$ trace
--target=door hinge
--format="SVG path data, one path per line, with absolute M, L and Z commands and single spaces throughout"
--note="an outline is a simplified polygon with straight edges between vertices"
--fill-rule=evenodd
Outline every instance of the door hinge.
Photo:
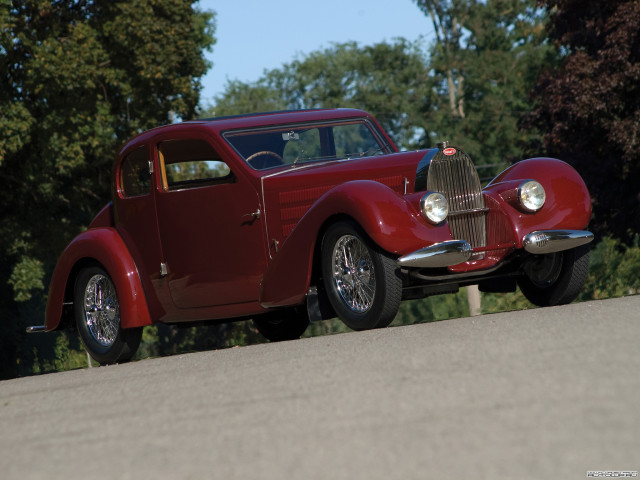
M 168 272 L 166 263 L 162 262 L 161 261 L 160 268 L 160 276 L 166 276 Z
M 153 162 L 151 161 L 148 162 L 149 166 L 149 174 L 153 174 L 154 173 L 154 169 Z

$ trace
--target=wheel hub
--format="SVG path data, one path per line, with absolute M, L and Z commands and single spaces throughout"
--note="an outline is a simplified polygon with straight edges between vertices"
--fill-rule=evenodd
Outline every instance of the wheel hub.
M 365 245 L 356 237 L 352 235 L 344 235 L 337 240 L 333 252 L 333 278 L 336 288 L 347 307 L 357 313 L 363 313 L 371 308 L 375 294 L 375 275 L 372 263 L 372 259 Z
M 103 275 L 94 275 L 89 281 L 85 289 L 84 299 L 85 319 L 88 330 L 94 339 L 101 345 L 105 347 L 109 347 L 115 342 L 120 324 L 120 314 L 118 301 L 114 285 L 109 278 Z

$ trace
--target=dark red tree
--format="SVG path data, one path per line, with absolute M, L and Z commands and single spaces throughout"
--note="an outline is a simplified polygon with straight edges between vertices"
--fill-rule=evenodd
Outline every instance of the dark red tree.
M 535 92 L 539 104 L 526 123 L 543 131 L 543 152 L 564 159 L 576 167 L 586 180 L 593 198 L 594 212 L 592 227 L 599 235 L 612 235 L 630 243 L 640 229 L 640 0 L 540 0 L 550 15 L 549 34 L 563 58 L 559 67 L 548 71 L 541 76 Z

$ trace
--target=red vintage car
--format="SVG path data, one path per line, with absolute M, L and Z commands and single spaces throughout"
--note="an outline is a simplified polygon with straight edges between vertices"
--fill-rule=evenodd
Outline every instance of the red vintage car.
M 516 283 L 530 301 L 541 307 L 572 302 L 586 279 L 592 234 L 584 230 L 592 214 L 589 194 L 580 176 L 565 162 L 548 158 L 526 159 L 511 166 L 482 188 L 472 161 L 461 149 L 444 144 L 428 150 L 401 152 L 370 114 L 352 108 L 254 114 L 188 122 L 151 129 L 128 142 L 118 153 L 113 167 L 113 199 L 94 219 L 87 230 L 76 237 L 62 253 L 51 280 L 45 323 L 28 331 L 50 331 L 75 325 L 90 355 L 102 365 L 130 360 L 139 345 L 142 327 L 156 323 L 215 322 L 252 318 L 260 332 L 270 340 L 297 339 L 312 321 L 338 316 L 353 330 L 386 327 L 395 317 L 401 300 L 457 291 L 462 286 L 478 284 L 483 292 L 515 291 Z

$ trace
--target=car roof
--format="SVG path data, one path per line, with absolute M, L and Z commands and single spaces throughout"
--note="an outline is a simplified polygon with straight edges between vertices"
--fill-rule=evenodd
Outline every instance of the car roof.
M 210 126 L 215 130 L 220 131 L 231 129 L 241 128 L 262 127 L 281 124 L 338 119 L 362 117 L 371 117 L 368 113 L 362 110 L 346 108 L 333 108 L 325 109 L 288 110 L 265 112 L 261 112 L 238 115 L 215 117 L 185 122 L 187 124 L 204 123 Z
M 354 118 L 368 118 L 373 120 L 370 114 L 362 110 L 347 108 L 329 108 L 324 109 L 290 110 L 252 113 L 239 115 L 225 116 L 194 120 L 161 126 L 145 131 L 130 139 L 119 149 L 118 157 L 128 150 L 156 135 L 166 133 L 181 131 L 191 128 L 195 130 L 214 132 L 219 135 L 224 132 L 229 130 L 259 128 L 272 126 L 319 121 L 324 121 Z

